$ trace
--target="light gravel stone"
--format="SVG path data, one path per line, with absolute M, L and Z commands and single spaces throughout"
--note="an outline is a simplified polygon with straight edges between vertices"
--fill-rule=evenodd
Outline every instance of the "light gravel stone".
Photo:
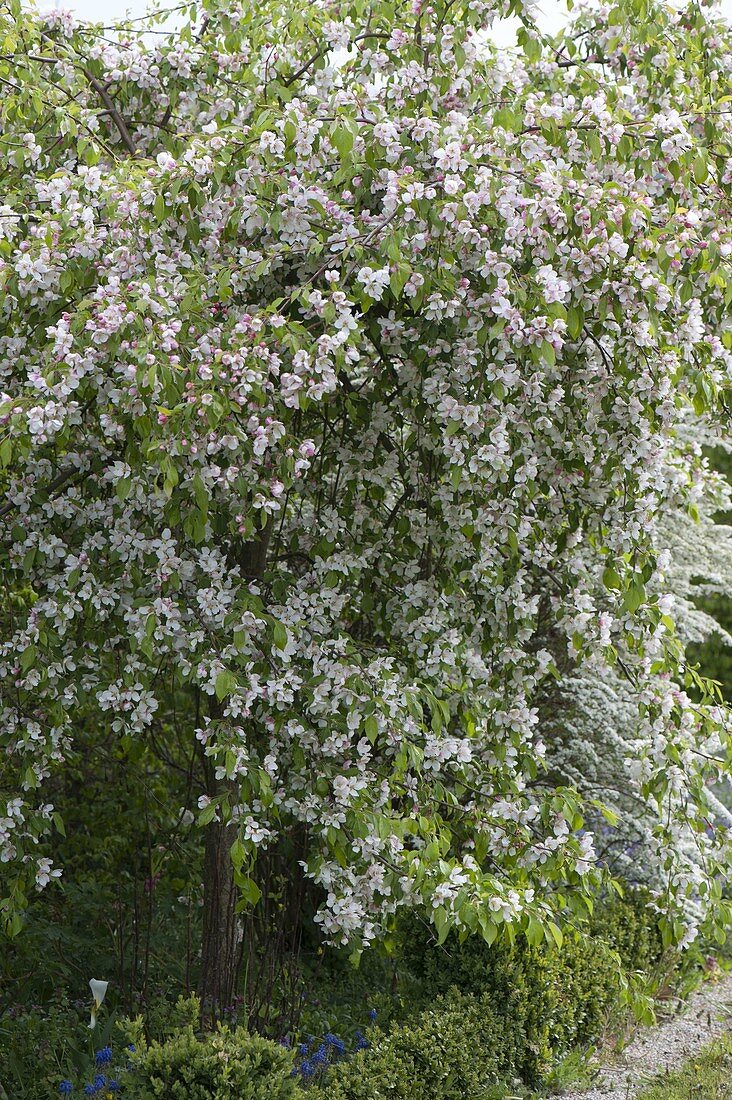
M 716 981 L 708 981 L 688 999 L 678 1014 L 653 1027 L 641 1029 L 620 1054 L 598 1066 L 596 1079 L 589 1089 L 568 1091 L 561 1094 L 564 1100 L 632 1100 L 657 1075 L 676 1068 L 720 1035 L 732 1028 L 732 975 L 726 975 Z

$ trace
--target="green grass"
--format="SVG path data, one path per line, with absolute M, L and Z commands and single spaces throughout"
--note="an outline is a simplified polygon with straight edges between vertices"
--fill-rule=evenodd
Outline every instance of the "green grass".
M 637 1100 L 732 1100 L 732 1032 L 689 1060 L 680 1070 L 657 1078 L 655 1083 L 641 1093 Z

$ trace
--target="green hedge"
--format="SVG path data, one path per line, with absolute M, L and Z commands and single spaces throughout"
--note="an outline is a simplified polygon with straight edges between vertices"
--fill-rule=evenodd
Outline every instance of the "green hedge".
M 624 896 L 601 899 L 597 901 L 595 912 L 588 932 L 592 939 L 601 938 L 617 950 L 625 970 L 630 972 L 639 971 L 649 973 L 658 965 L 664 950 L 662 939 L 655 912 L 650 906 L 651 896 L 647 889 L 638 887 L 626 889 Z
M 489 994 L 479 997 L 453 990 L 437 997 L 433 1005 L 419 1013 L 407 1023 L 392 1026 L 389 1033 L 377 1033 L 371 1047 L 331 1071 L 330 1079 L 323 1086 L 307 1091 L 314 1100 L 445 1100 L 481 1100 L 489 1095 L 496 1083 L 510 1080 L 515 1076 L 522 1051 L 522 1037 L 507 1019 L 493 1010 Z
M 570 933 L 566 935 L 562 949 L 547 946 L 531 947 L 523 941 L 489 947 L 475 937 L 460 944 L 457 937 L 449 936 L 442 950 L 423 944 L 419 954 L 415 943 L 410 954 L 412 966 L 420 965 L 424 991 L 427 997 L 438 995 L 452 982 L 464 993 L 486 1001 L 500 1022 L 499 1042 L 509 1033 L 515 1069 L 525 1081 L 536 1082 L 552 1061 L 575 1045 L 588 1042 L 597 1035 L 620 995 L 621 979 L 618 957 L 605 942 Z
M 166 1040 L 138 1048 L 132 1059 L 133 1064 L 124 1081 L 124 1098 L 128 1100 L 295 1100 L 303 1096 L 302 1090 L 291 1076 L 293 1063 L 291 1054 L 278 1044 L 240 1029 L 234 1031 L 224 1028 L 202 1039 L 189 1027 Z
M 600 1033 L 620 999 L 624 975 L 632 971 L 649 972 L 662 955 L 661 937 L 648 904 L 648 894 L 631 890 L 625 899 L 607 899 L 600 904 L 590 929 L 566 933 L 563 946 L 530 946 L 523 940 L 486 945 L 477 935 L 462 942 L 452 933 L 441 947 L 434 945 L 428 926 L 411 918 L 401 930 L 401 959 L 420 991 L 423 1012 L 376 1041 L 373 1051 L 359 1056 L 358 1069 L 337 1071 L 331 1088 L 334 1099 L 370 1100 L 381 1096 L 379 1079 L 393 1062 L 394 1072 L 401 1081 L 401 1063 L 407 1064 L 406 1077 L 412 1089 L 422 1087 L 421 1065 L 432 1067 L 432 1053 L 442 1042 L 444 1063 L 462 1065 L 463 1044 L 452 1035 L 456 1019 L 463 1010 L 472 1020 L 466 1028 L 465 1059 L 472 1073 L 495 1080 L 517 1074 L 528 1083 L 536 1083 L 555 1060 L 575 1046 L 591 1043 Z M 337 1091 L 343 1073 L 363 1076 L 363 1091 Z M 435 1086 L 435 1070 L 429 1067 L 427 1093 Z M 430 1051 L 417 1054 L 421 1036 L 426 1044 L 429 1035 Z M 479 1010 L 485 1014 L 485 1028 L 474 1019 Z M 386 1096 L 401 1097 L 395 1083 Z M 444 1036 L 438 1040 L 440 1019 L 444 1017 Z M 443 999 L 451 987 L 459 988 L 447 1000 Z M 434 1096 L 452 1096 L 451 1092 L 437 1092 Z

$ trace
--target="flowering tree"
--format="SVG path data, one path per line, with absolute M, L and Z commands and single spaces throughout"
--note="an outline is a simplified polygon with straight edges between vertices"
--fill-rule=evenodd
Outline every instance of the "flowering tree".
M 639 725 L 636 693 L 618 668 L 577 669 L 561 678 L 543 712 L 548 767 L 558 780 L 573 785 L 590 800 L 602 799 L 602 813 L 593 805 L 589 811 L 600 839 L 595 850 L 602 861 L 624 879 L 662 890 L 666 879 L 669 843 L 657 844 L 658 819 L 654 806 L 643 796 L 644 729 Z M 673 593 L 673 617 L 684 645 L 704 642 L 714 637 L 727 648 L 732 644 L 729 634 L 709 613 L 699 608 L 697 600 L 726 596 L 732 588 L 732 527 L 714 522 L 705 507 L 695 520 L 684 510 L 668 510 L 659 523 L 666 564 L 665 582 Z M 681 814 L 676 817 L 671 845 L 677 873 L 694 882 L 703 877 L 704 846 L 700 846 L 692 823 Z M 728 780 L 707 789 L 708 809 L 713 819 L 732 827 Z M 703 899 L 693 893 L 686 901 L 684 938 L 693 938 L 704 909 Z M 728 511 L 730 504 L 729 485 L 720 484 L 716 495 L 710 478 L 708 500 L 703 503 Z
M 543 42 L 520 0 L 204 2 L 175 34 L 76 26 L 68 14 L 26 15 L 15 0 L 0 19 L 3 205 L 0 209 L 0 455 L 3 606 L 0 638 L 3 912 L 8 931 L 17 931 L 29 889 L 56 874 L 39 844 L 56 817 L 43 792 L 81 727 L 113 732 L 122 743 L 152 736 L 174 711 L 198 757 L 206 786 L 197 817 L 207 839 L 202 992 L 227 1004 L 236 976 L 237 908 L 260 902 L 264 853 L 286 852 L 291 875 L 313 883 L 324 937 L 357 948 L 375 939 L 399 906 L 427 905 L 440 937 L 455 925 L 493 940 L 502 929 L 561 940 L 561 916 L 586 912 L 600 874 L 578 791 L 546 772 L 539 717 L 548 685 L 578 669 L 611 668 L 624 679 L 637 720 L 639 790 L 665 854 L 662 905 L 669 939 L 682 939 L 688 897 L 717 918 L 725 834 L 711 811 L 706 784 L 723 768 L 723 728 L 712 709 L 691 704 L 664 581 L 662 520 L 670 507 L 693 513 L 707 492 L 703 463 L 684 430 L 692 419 L 719 420 L 731 367 L 724 319 L 732 242 L 728 217 L 730 131 L 723 93 L 729 66 L 728 35 L 694 5 L 681 16 L 643 0 L 580 16 L 559 39 Z M 483 32 L 496 13 L 522 16 L 521 57 L 498 57 Z M 699 875 L 689 877 L 673 842 L 682 822 L 700 849 Z

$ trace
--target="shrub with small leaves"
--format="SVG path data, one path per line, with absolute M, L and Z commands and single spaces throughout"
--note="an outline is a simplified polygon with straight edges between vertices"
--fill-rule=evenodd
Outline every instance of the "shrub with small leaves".
M 490 995 L 479 997 L 452 989 L 405 1024 L 393 1026 L 388 1033 L 376 1033 L 369 1048 L 331 1070 L 326 1083 L 312 1092 L 320 1100 L 463 1100 L 467 1097 L 477 1100 L 498 1084 L 514 1077 L 521 1050 L 507 1020 L 496 1013 Z
M 664 950 L 657 914 L 650 905 L 651 893 L 643 888 L 626 889 L 623 897 L 598 902 L 592 922 L 592 932 L 612 944 L 617 951 L 625 968 L 630 971 L 639 970 L 649 972 L 659 963 Z
M 629 890 L 625 898 L 608 898 L 598 905 L 597 913 L 586 932 L 567 931 L 560 948 L 554 944 L 530 945 L 522 938 L 512 943 L 502 940 L 489 946 L 475 935 L 462 942 L 453 932 L 442 945 L 435 944 L 426 925 L 405 921 L 402 931 L 403 962 L 420 984 L 425 1001 L 454 985 L 478 998 L 488 994 L 493 1011 L 499 1015 L 516 1051 L 516 1067 L 527 1081 L 539 1080 L 552 1060 L 568 1051 L 573 1045 L 590 1043 L 600 1034 L 612 1012 L 621 1006 L 628 972 L 648 972 L 657 964 L 662 952 L 660 931 L 646 892 Z
M 297 1100 L 302 1094 L 298 1084 L 292 1077 L 293 1055 L 281 1045 L 239 1029 L 233 1030 L 223 1027 L 213 1034 L 200 1038 L 189 1026 L 161 1043 L 155 1042 L 138 1048 L 132 1059 L 132 1067 L 125 1080 L 125 1097 L 131 1100 Z

